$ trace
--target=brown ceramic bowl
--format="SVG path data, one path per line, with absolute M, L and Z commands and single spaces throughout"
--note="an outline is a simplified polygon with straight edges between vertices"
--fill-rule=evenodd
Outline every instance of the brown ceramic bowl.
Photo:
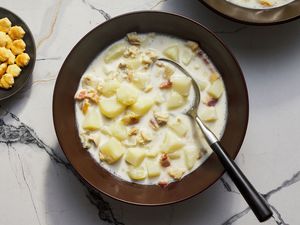
M 203 191 L 215 182 L 225 172 L 214 153 L 203 165 L 190 174 L 184 177 L 181 181 L 172 183 L 165 188 L 161 188 L 157 185 L 141 185 L 123 181 L 105 170 L 96 163 L 87 151 L 83 149 L 78 134 L 75 118 L 75 103 L 73 98 L 82 75 L 92 61 L 101 51 L 112 43 L 122 38 L 129 32 L 155 32 L 168 34 L 185 39 L 199 42 L 204 50 L 221 73 L 225 83 L 228 100 L 228 119 L 223 137 L 221 141 L 231 158 L 235 158 L 242 144 L 247 127 L 248 117 L 248 98 L 246 86 L 241 69 L 233 56 L 223 43 L 211 32 L 196 22 L 177 15 L 160 12 L 147 11 L 132 13 L 116 17 L 100 25 L 86 35 L 72 50 L 65 61 L 60 71 L 56 82 L 53 99 L 53 114 L 56 133 L 60 144 L 67 158 L 83 180 L 98 191 L 121 201 L 141 205 L 161 205 L 173 203 L 187 199 Z
M 0 19 L 6 17 L 12 22 L 12 26 L 16 25 L 20 26 L 24 29 L 26 33 L 23 39 L 26 44 L 26 48 L 25 52 L 29 54 L 30 58 L 30 62 L 29 63 L 26 67 L 22 68 L 22 71 L 19 77 L 15 79 L 15 82 L 12 88 L 8 89 L 8 90 L 0 88 L 0 101 L 8 98 L 15 94 L 24 87 L 27 82 L 29 81 L 32 74 L 35 63 L 36 57 L 36 51 L 34 39 L 28 27 L 23 20 L 13 13 L 9 11 L 6 9 L 0 7 Z
M 251 9 L 238 6 L 224 0 L 199 0 L 211 9 L 225 17 L 236 21 L 248 24 L 259 25 L 272 25 L 287 22 L 296 19 L 300 17 L 300 0 L 296 0 L 288 4 L 277 8 L 269 9 Z

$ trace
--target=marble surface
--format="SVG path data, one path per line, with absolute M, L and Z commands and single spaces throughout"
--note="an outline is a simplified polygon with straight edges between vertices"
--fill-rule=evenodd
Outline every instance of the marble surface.
M 73 46 L 91 29 L 114 16 L 137 10 L 160 10 L 173 12 L 193 18 L 216 32 L 225 42 L 237 58 L 244 72 L 249 91 L 250 103 L 250 118 L 246 138 L 236 161 L 255 186 L 264 194 L 274 211 L 274 217 L 264 224 L 271 225 L 300 224 L 299 210 L 300 206 L 300 151 L 298 145 L 300 130 L 300 91 L 299 87 L 300 79 L 300 20 L 272 27 L 256 27 L 243 25 L 226 20 L 210 11 L 195 0 L 184 1 L 179 0 L 40 0 L 1 0 L 0 5 L 14 12 L 24 19 L 31 29 L 35 38 L 37 47 L 37 61 L 31 82 L 21 93 L 4 102 L 0 102 L 0 225 L 79 225 L 83 224 L 146 225 L 194 225 L 198 224 L 213 225 L 252 225 L 259 224 L 226 174 L 207 191 L 189 200 L 170 206 L 151 208 L 140 207 L 124 204 L 97 194 L 87 188 L 77 179 L 68 163 L 65 159 L 58 144 L 52 121 L 52 94 L 57 74 L 65 58 Z

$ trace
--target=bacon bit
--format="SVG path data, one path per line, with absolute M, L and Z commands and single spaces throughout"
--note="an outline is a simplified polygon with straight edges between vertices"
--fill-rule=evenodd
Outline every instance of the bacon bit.
M 163 153 L 160 159 L 160 163 L 162 167 L 169 167 L 170 166 L 170 162 L 168 158 L 168 155 L 164 153 L 164 155 Z
M 158 184 L 161 188 L 165 188 L 168 184 L 168 182 L 166 181 L 159 181 Z
M 211 64 L 210 63 L 208 59 L 207 58 L 203 58 L 204 63 L 207 65 Z
M 87 90 L 85 89 L 81 89 L 83 90 L 78 90 L 75 95 L 74 98 L 77 100 L 84 100 L 82 99 L 86 98 L 87 94 Z
M 207 102 L 207 106 L 211 107 L 216 105 L 218 101 L 218 99 L 215 99 L 213 98 Z
M 172 87 L 172 82 L 169 80 L 162 82 L 159 87 L 161 89 L 168 89 Z
M 91 90 L 87 91 L 86 89 L 84 89 L 77 91 L 77 92 L 74 97 L 77 100 L 89 99 L 95 103 L 97 103 L 99 101 L 99 97 L 96 92 L 97 91 Z
M 159 129 L 159 125 L 155 119 L 150 119 L 149 121 L 149 125 L 152 129 L 156 131 L 157 130 Z
M 210 65 L 210 63 L 207 57 L 203 51 L 201 50 L 199 50 L 197 54 L 198 54 L 198 55 L 203 61 L 206 65 Z
M 84 99 L 84 100 L 81 105 L 81 109 L 84 115 L 85 114 L 86 114 L 90 105 L 89 100 L 90 99 Z
M 204 55 L 204 52 L 201 50 L 198 51 L 198 55 L 201 59 Z

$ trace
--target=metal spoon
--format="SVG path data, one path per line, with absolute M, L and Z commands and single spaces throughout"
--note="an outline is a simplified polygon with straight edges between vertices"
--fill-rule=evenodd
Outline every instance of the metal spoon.
M 181 66 L 177 63 L 171 60 L 163 58 L 159 58 L 158 61 L 166 62 L 171 64 L 177 68 L 187 76 L 191 78 L 193 87 L 195 94 L 194 104 L 192 106 L 186 113 L 189 116 L 196 121 L 202 132 L 206 140 L 210 146 L 212 150 L 216 153 L 223 166 L 232 180 L 235 184 L 246 201 L 260 222 L 266 221 L 268 219 L 272 216 L 272 212 L 268 204 L 261 194 L 259 194 L 253 186 L 248 180 L 233 160 L 231 160 L 220 143 L 218 139 L 210 129 L 206 127 L 197 114 L 198 109 L 200 101 L 200 93 L 199 88 L 196 82 L 190 74 Z

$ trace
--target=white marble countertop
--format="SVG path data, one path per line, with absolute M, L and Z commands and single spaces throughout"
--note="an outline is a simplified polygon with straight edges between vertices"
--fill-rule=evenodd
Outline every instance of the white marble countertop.
M 19 94 L 5 102 L 0 102 L 0 225 L 80 225 L 84 224 L 167 225 L 228 225 L 232 224 L 249 225 L 259 224 L 239 193 L 226 175 L 205 192 L 191 199 L 178 204 L 163 207 L 147 208 L 123 204 L 104 196 L 97 196 L 80 183 L 69 168 L 64 165 L 65 159 L 58 144 L 52 121 L 52 94 L 57 74 L 64 60 L 71 49 L 88 31 L 109 18 L 131 11 L 152 9 L 174 12 L 193 18 L 216 32 L 225 42 L 237 58 L 244 72 L 249 91 L 250 103 L 250 118 L 246 138 L 236 161 L 255 186 L 264 194 L 274 211 L 274 218 L 264 223 L 268 225 L 300 224 L 299 210 L 300 206 L 300 150 L 297 144 L 300 132 L 300 65 L 300 20 L 272 27 L 255 27 L 243 25 L 229 21 L 213 13 L 196 0 L 183 1 L 178 0 L 40 0 L 1 0 L 0 6 L 9 9 L 22 17 L 31 29 L 35 38 L 37 47 L 37 60 L 31 84 Z

